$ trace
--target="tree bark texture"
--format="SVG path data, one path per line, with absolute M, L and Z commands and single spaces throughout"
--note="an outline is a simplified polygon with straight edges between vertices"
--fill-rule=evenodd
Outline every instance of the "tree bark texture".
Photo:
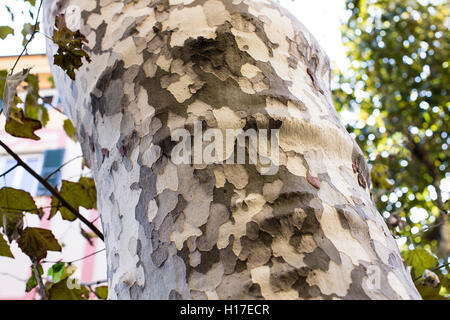
M 93 172 L 98 191 L 98 205 L 104 230 L 108 264 L 109 299 L 420 299 L 395 242 L 371 198 L 369 171 L 362 153 L 340 122 L 332 102 L 329 59 L 305 27 L 275 2 L 267 0 L 124 0 L 44 0 L 45 34 L 52 34 L 55 16 L 64 12 L 69 28 L 78 29 L 89 39 L 86 48 L 92 60 L 76 71 L 76 81 L 70 80 L 58 66 L 52 66 L 53 75 L 67 114 L 74 123 L 85 156 Z M 260 166 L 251 164 L 175 164 L 171 157 L 174 129 L 185 128 L 192 132 L 195 121 L 201 121 L 203 129 L 279 129 L 279 158 L 270 160 L 280 167 L 274 175 L 262 175 Z M 48 48 L 50 63 L 57 47 L 49 41 Z

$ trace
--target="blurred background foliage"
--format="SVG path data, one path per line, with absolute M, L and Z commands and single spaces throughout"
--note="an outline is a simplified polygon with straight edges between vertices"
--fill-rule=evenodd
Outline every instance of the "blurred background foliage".
M 365 152 L 372 170 L 373 196 L 378 208 L 398 242 L 405 260 L 411 268 L 411 272 L 416 285 L 424 298 L 431 299 L 448 298 L 450 293 L 449 278 L 450 228 L 448 219 L 450 182 L 449 163 L 449 115 L 450 103 L 448 99 L 450 38 L 449 29 L 450 24 L 449 5 L 447 1 L 385 0 L 346 0 L 346 8 L 349 13 L 349 19 L 342 27 L 343 40 L 350 63 L 350 69 L 335 73 L 333 82 L 335 103 L 348 130 Z

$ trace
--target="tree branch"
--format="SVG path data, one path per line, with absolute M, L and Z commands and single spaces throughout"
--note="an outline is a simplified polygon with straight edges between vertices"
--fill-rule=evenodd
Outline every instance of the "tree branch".
M 41 2 L 38 8 L 38 11 L 36 17 L 34 26 L 33 31 L 30 38 L 26 43 L 21 53 L 17 58 L 10 72 L 10 75 L 12 75 L 15 68 L 21 57 L 22 57 L 26 50 L 28 45 L 34 37 L 37 31 L 37 25 L 40 11 L 44 0 L 41 0 Z
M 17 163 L 16 165 L 15 165 L 0 175 L 0 178 L 5 176 L 19 166 Z
M 51 177 L 58 172 L 65 166 L 72 162 L 73 161 L 78 159 L 83 157 L 82 156 L 78 156 L 64 163 L 55 170 L 45 177 L 45 180 L 48 181 L 50 177 Z
M 44 300 L 46 299 L 46 295 L 45 288 L 43 283 L 42 278 L 39 272 L 38 267 L 38 263 L 37 261 L 33 261 L 33 270 L 35 278 L 39 286 L 40 291 L 42 299 Z
M 79 219 L 88 227 L 104 242 L 104 237 L 98 228 L 79 213 L 71 204 L 67 202 L 55 188 L 47 181 L 38 174 L 30 167 L 14 152 L 5 144 L 0 139 L 0 146 L 7 151 L 7 153 L 11 155 L 17 162 L 21 166 L 27 171 L 43 185 L 57 200 L 73 214 Z
M 69 265 L 79 261 L 81 261 L 97 254 L 102 252 L 106 250 L 106 248 L 104 248 L 102 249 L 97 251 L 81 258 L 71 261 L 67 262 L 61 261 L 45 261 L 45 260 L 41 262 L 41 264 L 48 263 L 52 263 L 52 264 L 64 262 L 63 263 L 69 264 Z

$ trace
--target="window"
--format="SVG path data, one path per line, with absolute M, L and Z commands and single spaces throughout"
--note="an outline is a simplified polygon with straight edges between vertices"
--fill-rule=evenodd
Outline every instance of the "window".
M 41 172 L 41 177 L 46 178 L 51 175 L 47 181 L 53 186 L 56 187 L 59 183 L 61 179 L 61 172 L 57 171 L 61 166 L 63 161 L 64 153 L 64 149 L 58 149 L 54 150 L 48 150 L 44 152 L 44 159 Z M 50 193 L 43 185 L 39 184 L 37 194 L 39 196 L 50 195 Z
M 26 171 L 22 167 L 18 166 L 0 179 L 0 188 L 7 186 L 18 189 L 22 189 L 28 192 L 33 196 L 36 195 L 37 187 L 38 184 L 36 179 L 33 177 Z M 21 155 L 21 158 L 35 171 L 39 172 L 40 166 L 42 162 L 42 154 L 32 154 L 28 155 Z M 16 165 L 16 161 L 9 157 L 4 157 L 0 159 L 0 173 L 6 172 L 8 170 L 12 168 Z
M 52 174 L 48 181 L 51 185 L 56 187 L 60 182 L 61 178 L 61 174 L 59 171 L 55 173 L 54 172 L 59 169 L 63 161 L 64 149 L 57 149 L 55 150 L 48 150 L 41 154 L 32 154 L 20 155 L 21 158 L 35 171 L 45 178 Z M 0 188 L 5 187 L 5 186 L 24 190 L 28 192 L 33 196 L 41 196 L 50 195 L 49 191 L 36 180 L 33 176 L 20 166 L 18 166 L 6 175 L 0 178 Z M 3 173 L 12 168 L 16 165 L 16 161 L 10 157 L 2 157 L 0 160 L 0 174 Z

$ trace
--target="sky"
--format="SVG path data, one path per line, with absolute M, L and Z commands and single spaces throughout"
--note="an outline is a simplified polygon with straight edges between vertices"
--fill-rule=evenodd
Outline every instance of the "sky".
M 279 2 L 288 9 L 310 30 L 332 60 L 340 69 L 344 69 L 348 64 L 342 44 L 340 30 L 340 21 L 346 17 L 346 12 L 344 8 L 344 0 L 280 0 Z M 31 8 L 36 11 L 29 3 L 22 0 L 0 0 L 0 25 L 7 25 L 15 29 L 15 36 L 10 35 L 4 40 L 0 40 L 0 56 L 19 55 L 23 48 L 22 44 L 23 36 L 21 34 L 23 23 L 34 23 L 28 12 Z M 39 32 L 28 46 L 28 54 L 45 53 L 45 36 Z M 14 21 L 12 21 L 10 13 L 5 9 L 8 5 L 14 15 Z M 39 0 L 35 2 L 38 4 Z

